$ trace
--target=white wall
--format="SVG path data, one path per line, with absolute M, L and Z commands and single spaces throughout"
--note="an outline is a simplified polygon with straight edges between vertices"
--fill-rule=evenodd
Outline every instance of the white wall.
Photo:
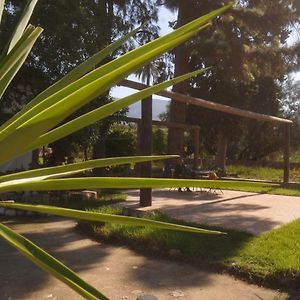
M 28 152 L 22 156 L 15 159 L 7 162 L 4 164 L 0 165 L 0 172 L 5 172 L 18 170 L 27 169 L 29 168 L 31 163 L 32 163 L 32 152 Z

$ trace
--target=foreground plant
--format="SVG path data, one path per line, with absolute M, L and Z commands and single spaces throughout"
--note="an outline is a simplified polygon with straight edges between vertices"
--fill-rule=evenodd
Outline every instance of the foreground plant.
M 0 127 L 0 164 L 4 163 L 34 149 L 50 143 L 104 118 L 111 115 L 121 109 L 182 81 L 203 73 L 206 69 L 196 71 L 156 85 L 98 108 L 68 122 L 62 123 L 65 119 L 80 108 L 108 90 L 128 75 L 149 62 L 156 57 L 182 43 L 208 26 L 211 20 L 231 6 L 227 5 L 200 18 L 193 21 L 169 34 L 131 51 L 116 59 L 97 68 L 95 66 L 137 32 L 135 30 L 97 53 L 47 89 L 38 95 L 17 114 Z M 97 167 L 102 167 L 127 163 L 134 163 L 169 158 L 174 156 L 152 156 L 148 157 L 131 157 L 96 160 L 63 166 L 21 172 L 0 177 L 0 193 L 18 191 L 71 190 L 86 188 L 108 188 L 125 187 L 129 188 L 154 187 L 199 186 L 204 184 L 197 181 L 151 179 L 139 178 L 75 178 L 69 177 L 77 173 Z M 87 299 L 107 299 L 104 295 L 88 284 L 72 271 L 54 258 L 28 240 L 0 223 L 0 236 L 8 242 L 41 268 L 55 276 Z M 35 41 L 41 33 L 43 29 L 27 24 L 37 0 L 31 0 L 27 4 L 11 39 L 1 55 L 0 60 L 0 95 L 2 96 L 7 87 L 27 57 Z M 140 226 L 152 226 L 163 229 L 186 231 L 197 233 L 220 234 L 220 232 L 154 221 L 121 216 L 116 216 L 99 213 L 85 212 L 57 207 L 14 203 L 14 201 L 0 201 L 0 206 L 4 207 L 34 211 L 91 221 L 110 222 Z M 0 0 L 0 21 L 5 1 Z M 68 175 L 67 179 L 60 178 Z

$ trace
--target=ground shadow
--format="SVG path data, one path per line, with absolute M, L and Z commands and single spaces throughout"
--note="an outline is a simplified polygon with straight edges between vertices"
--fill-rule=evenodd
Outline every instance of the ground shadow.
M 101 272 L 103 268 L 102 262 L 108 257 L 114 264 L 116 270 L 122 259 L 125 263 L 127 258 L 117 253 L 112 254 L 112 247 L 96 243 L 74 229 L 75 222 L 58 219 L 44 218 L 46 219 L 32 219 L 31 223 L 24 224 L 19 220 L 10 221 L 10 226 L 18 231 L 70 267 L 75 271 L 80 273 L 86 271 L 95 273 L 92 276 L 99 278 L 97 283 L 101 282 L 101 277 L 105 275 Z M 202 271 L 188 264 L 172 262 L 170 260 L 154 258 L 142 255 L 133 261 L 139 265 L 136 269 L 128 266 L 124 275 L 128 282 L 133 281 L 140 283 L 149 288 L 155 290 L 165 289 L 176 290 L 183 288 L 196 286 L 203 287 L 211 283 L 212 277 L 212 273 L 206 270 Z M 50 282 L 50 275 L 42 271 L 12 248 L 2 240 L 0 240 L 0 260 L 1 270 L 6 270 L 0 273 L 1 291 L 1 299 L 33 299 L 34 292 L 44 288 Z M 128 254 L 128 249 L 123 253 Z M 154 251 L 152 255 L 158 253 Z M 98 268 L 102 265 L 102 269 Z
M 271 217 L 268 211 L 269 207 L 265 202 L 261 202 L 256 201 L 252 203 L 251 199 L 259 195 L 255 193 L 240 193 L 236 195 L 226 195 L 219 193 L 184 193 L 186 194 L 163 190 L 153 190 L 153 209 L 156 209 L 176 219 L 182 220 L 186 220 L 200 224 L 204 224 L 229 229 L 237 229 L 254 234 L 260 234 L 282 225 L 281 221 Z M 121 205 L 135 209 L 139 209 L 139 201 L 136 199 L 139 191 L 130 191 L 130 200 Z M 152 208 L 146 208 L 146 212 L 151 211 Z
M 5 222 L 7 226 L 15 229 L 43 249 L 61 261 L 76 272 L 80 272 L 92 268 L 95 262 L 103 260 L 108 254 L 107 250 L 96 243 L 92 243 L 87 237 L 74 231 L 76 222 L 68 220 L 68 225 L 64 219 L 47 217 L 43 218 L 37 218 L 21 218 L 10 220 Z M 43 271 L 0 238 L 0 260 L 1 270 L 0 274 L 1 290 L 1 299 L 26 299 L 31 294 L 47 284 L 51 276 L 47 273 Z M 26 219 L 27 223 L 23 223 Z
M 266 217 L 256 212 L 268 209 L 268 206 L 263 205 L 238 203 L 228 203 L 229 200 L 206 203 L 199 205 L 187 204 L 179 206 L 165 205 L 159 210 L 171 217 L 182 220 L 188 220 L 200 224 L 204 224 L 229 229 L 236 229 L 254 234 L 256 235 L 271 230 L 281 224 L 280 222 Z

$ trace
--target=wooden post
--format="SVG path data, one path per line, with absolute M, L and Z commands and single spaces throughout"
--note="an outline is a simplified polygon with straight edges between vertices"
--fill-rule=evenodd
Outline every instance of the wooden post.
M 198 168 L 199 164 L 199 153 L 200 145 L 199 141 L 200 129 L 198 128 L 194 130 L 194 159 L 193 166 L 195 170 Z
M 284 184 L 288 184 L 290 180 L 289 176 L 290 168 L 290 163 L 289 159 L 290 153 L 290 128 L 291 130 L 290 124 L 285 124 L 284 127 L 284 176 L 283 180 Z
M 141 124 L 141 120 L 137 119 L 136 120 L 135 125 L 136 123 L 137 137 L 137 147 L 136 151 L 137 155 L 141 155 Z M 141 165 L 142 164 L 138 163 L 134 165 L 134 172 L 136 177 L 140 177 L 141 175 L 140 168 L 141 170 Z
M 152 155 L 152 96 L 143 100 L 142 101 L 142 112 L 141 116 L 140 135 L 140 139 L 139 137 L 140 142 L 139 146 L 141 155 Z M 140 207 L 152 206 L 152 189 L 140 189 Z M 152 166 L 151 162 L 140 163 L 140 171 L 141 177 L 147 177 L 147 178 L 151 177 L 151 170 Z

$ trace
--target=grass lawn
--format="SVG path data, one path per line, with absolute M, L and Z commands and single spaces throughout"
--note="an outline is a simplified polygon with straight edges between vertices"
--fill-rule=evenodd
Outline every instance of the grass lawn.
M 283 175 L 283 171 L 284 170 L 280 169 L 265 167 L 257 167 L 238 165 L 230 165 L 226 166 L 226 168 L 227 173 L 238 174 L 240 178 L 251 179 L 263 180 L 279 182 L 282 181 Z M 296 182 L 300 182 L 300 169 L 291 169 L 290 172 L 290 180 Z
M 104 206 L 115 204 L 125 201 L 127 197 L 127 195 L 123 193 L 114 191 L 100 191 L 99 195 L 98 195 L 97 199 L 89 198 L 91 199 L 63 199 L 65 200 L 59 199 L 57 203 L 53 203 L 58 206 L 68 208 L 75 209 L 84 210 L 88 208 L 92 208 L 96 209 L 101 207 Z
M 251 239 L 238 252 L 234 259 L 234 260 L 240 268 L 252 270 L 251 272 L 259 274 L 262 276 L 267 276 L 271 275 L 280 278 L 288 277 L 289 278 L 297 278 L 300 280 L 300 223 L 300 219 L 295 221 L 273 231 Z
M 135 249 L 147 251 L 153 254 L 164 255 L 172 255 L 172 253 L 180 259 L 186 260 L 196 263 L 212 264 L 216 266 L 221 266 L 226 268 L 243 274 L 250 278 L 258 278 L 264 280 L 271 280 L 282 283 L 282 279 L 291 281 L 300 284 L 300 257 L 299 253 L 300 245 L 300 219 L 281 228 L 262 235 L 257 237 L 247 233 L 229 230 L 226 230 L 227 235 L 211 235 L 184 233 L 164 230 L 160 230 L 143 227 L 132 227 L 108 224 L 102 226 L 96 225 L 92 225 L 93 231 L 100 239 L 124 243 Z M 188 225 L 210 229 L 215 229 L 220 230 L 220 228 L 213 228 L 205 226 L 173 220 L 161 214 L 157 213 L 149 217 L 156 220 Z M 105 213 L 122 214 L 121 208 L 113 207 L 104 207 L 99 210 Z
M 257 182 L 241 181 L 237 181 L 215 180 L 214 181 L 208 180 L 200 180 L 199 184 L 200 184 L 204 187 L 220 188 L 222 190 L 233 190 L 249 192 L 260 193 L 272 194 L 292 196 L 300 196 L 300 191 L 299 187 L 293 187 L 285 188 L 278 184 L 272 184 Z

